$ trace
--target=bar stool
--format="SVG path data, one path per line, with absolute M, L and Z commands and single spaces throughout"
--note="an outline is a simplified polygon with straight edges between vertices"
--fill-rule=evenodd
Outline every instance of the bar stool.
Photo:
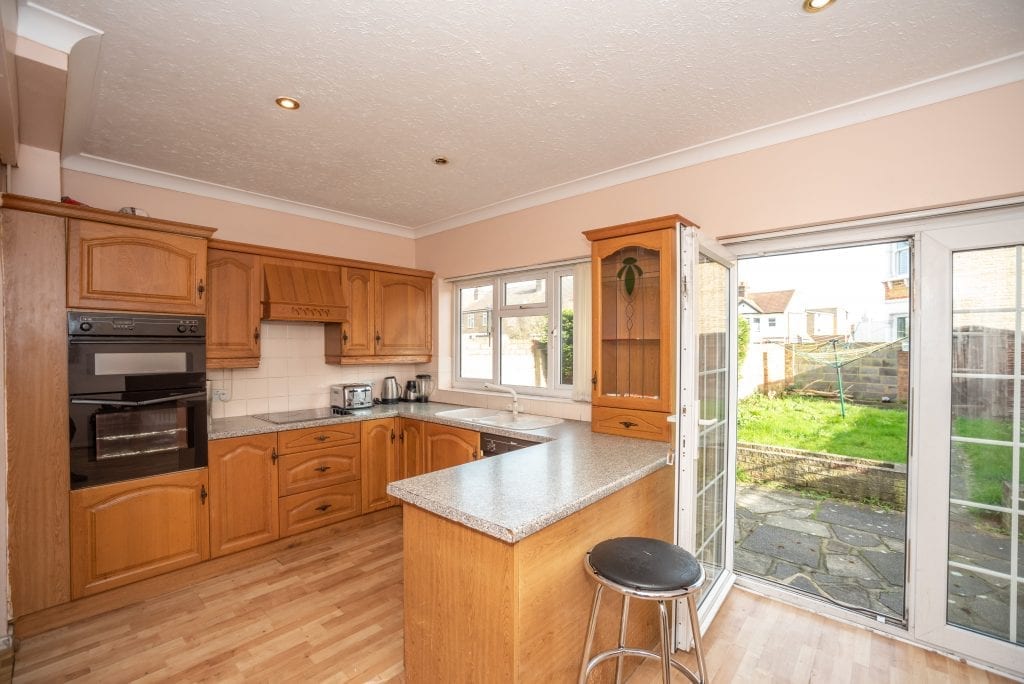
M 600 663 L 613 657 L 617 658 L 616 671 L 616 684 L 621 684 L 623 656 L 629 655 L 662 660 L 663 682 L 669 684 L 673 666 L 695 684 L 704 684 L 707 680 L 696 606 L 695 594 L 705 580 L 703 567 L 692 554 L 677 546 L 657 539 L 633 537 L 622 537 L 599 542 L 584 557 L 584 568 L 597 582 L 578 683 L 584 684 L 593 669 Z M 660 617 L 661 653 L 625 646 L 628 621 L 630 597 L 658 602 Z M 605 587 L 622 594 L 623 598 L 618 647 L 590 657 L 602 594 Z M 699 676 L 672 658 L 668 603 L 686 597 Z

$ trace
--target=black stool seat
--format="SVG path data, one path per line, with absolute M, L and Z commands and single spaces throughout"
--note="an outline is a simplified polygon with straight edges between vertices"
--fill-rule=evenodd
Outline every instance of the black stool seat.
M 619 585 L 642 591 L 667 592 L 690 588 L 702 579 L 701 566 L 693 555 L 680 547 L 657 539 L 634 537 L 621 537 L 600 542 L 590 551 L 589 562 L 596 574 Z

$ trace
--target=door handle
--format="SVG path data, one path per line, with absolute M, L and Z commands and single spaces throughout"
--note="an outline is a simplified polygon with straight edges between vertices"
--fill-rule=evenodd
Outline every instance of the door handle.
M 329 440 L 329 436 L 324 434 L 318 434 L 315 438 L 317 441 L 322 442 Z
M 326 465 L 322 465 L 320 466 L 315 468 L 316 471 L 323 473 L 331 469 L 331 467 Z
M 629 429 L 637 426 L 638 424 L 628 421 L 620 421 L 620 423 L 624 428 Z
M 206 290 L 203 279 L 200 279 L 197 286 L 197 294 L 201 300 Z
M 279 456 L 276 450 L 276 448 L 272 448 L 272 453 L 271 455 L 272 459 L 272 463 L 276 464 L 278 462 Z
M 317 506 L 315 510 L 319 511 L 320 512 L 324 512 L 331 508 L 331 504 L 330 503 L 326 503 L 319 506 Z

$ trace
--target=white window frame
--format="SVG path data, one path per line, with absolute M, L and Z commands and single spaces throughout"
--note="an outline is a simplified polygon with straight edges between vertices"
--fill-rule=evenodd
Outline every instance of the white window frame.
M 573 385 L 560 383 L 561 318 L 562 276 L 574 276 L 574 262 L 536 268 L 477 275 L 469 279 L 453 281 L 452 388 L 487 391 L 484 384 L 501 384 L 511 387 L 524 396 L 571 398 Z M 505 318 L 538 315 L 549 315 L 549 335 L 547 355 L 549 388 L 501 383 L 500 375 L 501 349 L 501 320 Z M 461 373 L 461 315 L 460 306 L 461 290 L 491 285 L 493 294 L 490 332 L 492 339 L 492 379 L 462 378 Z M 533 279 L 545 280 L 545 303 L 505 305 L 505 286 L 510 283 Z M 574 293 L 579 291 L 580 286 L 573 280 Z M 574 330 L 580 322 L 574 320 Z M 574 356 L 578 351 L 574 346 Z

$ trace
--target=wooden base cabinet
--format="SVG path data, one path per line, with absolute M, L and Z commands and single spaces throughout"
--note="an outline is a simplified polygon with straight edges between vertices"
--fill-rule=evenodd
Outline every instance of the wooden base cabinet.
M 425 422 L 404 417 L 399 419 L 399 447 L 398 480 L 414 477 L 426 473 L 425 452 Z
M 217 440 L 209 442 L 210 525 L 210 556 L 217 557 L 276 540 L 279 536 L 277 444 L 276 433 Z
M 209 558 L 209 519 L 207 503 L 207 472 L 205 468 L 72 491 L 70 495 L 72 584 L 71 597 L 75 599 L 198 563 Z
M 426 471 L 430 472 L 471 462 L 480 457 L 480 439 L 479 432 L 430 422 L 425 422 L 424 427 L 424 442 Z
M 398 460 L 397 427 L 398 418 L 385 418 L 361 422 L 362 433 L 361 440 L 362 466 L 361 474 L 362 490 L 362 512 L 366 513 L 396 505 L 398 502 L 387 494 L 387 485 L 398 478 Z

